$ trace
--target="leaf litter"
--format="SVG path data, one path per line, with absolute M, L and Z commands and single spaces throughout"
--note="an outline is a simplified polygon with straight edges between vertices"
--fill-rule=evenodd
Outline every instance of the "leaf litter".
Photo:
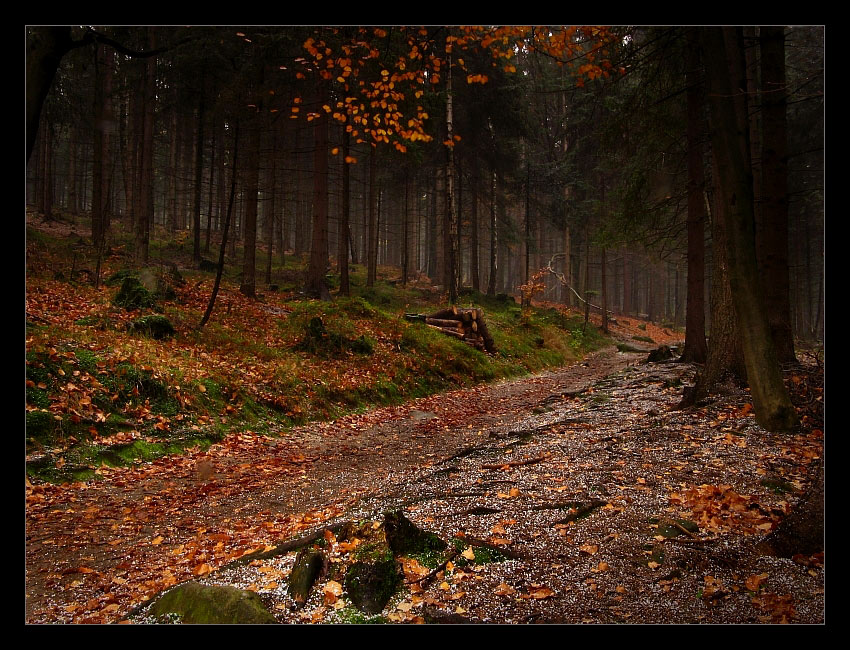
M 694 410 L 671 410 L 697 369 L 689 364 L 643 364 L 644 355 L 617 352 L 611 347 L 570 368 L 496 385 L 456 391 L 325 423 L 291 429 L 278 437 L 239 432 L 207 450 L 131 468 L 101 468 L 101 481 L 60 486 L 27 486 L 27 622 L 117 622 L 170 586 L 191 579 L 255 590 L 280 622 L 309 623 L 349 622 L 352 609 L 339 578 L 320 580 L 304 606 L 295 608 L 286 587 L 296 553 L 244 562 L 280 542 L 343 520 L 379 523 L 384 511 L 402 508 L 411 521 L 446 540 L 459 539 L 460 552 L 430 580 L 420 580 L 432 570 L 409 558 L 402 559 L 406 583 L 377 620 L 419 624 L 440 616 L 471 623 L 824 623 L 824 557 L 784 559 L 753 554 L 751 547 L 795 506 L 822 454 L 823 435 L 818 418 L 805 415 L 802 432 L 788 436 L 769 435 L 755 423 L 747 391 L 733 389 Z M 328 542 L 330 566 L 349 563 L 358 542 Z M 505 552 L 494 561 L 469 560 L 482 545 Z M 764 479 L 780 479 L 794 490 L 774 491 Z

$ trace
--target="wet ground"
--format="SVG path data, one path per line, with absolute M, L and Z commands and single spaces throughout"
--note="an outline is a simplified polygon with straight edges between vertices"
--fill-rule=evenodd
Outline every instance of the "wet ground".
M 295 554 L 233 567 L 233 559 L 340 520 L 381 522 L 383 512 L 400 508 L 415 523 L 447 540 L 460 535 L 505 550 L 505 561 L 450 565 L 427 582 L 407 585 L 382 613 L 383 620 L 414 623 L 436 614 L 476 623 L 822 623 L 824 614 L 822 558 L 789 560 L 757 556 L 751 547 L 791 509 L 806 487 L 809 469 L 822 450 L 822 431 L 807 431 L 795 436 L 771 436 L 755 425 L 745 392 L 733 389 L 695 410 L 672 410 L 697 369 L 687 364 L 647 364 L 645 353 L 620 353 L 612 346 L 569 368 L 520 380 L 449 393 L 289 432 L 283 439 L 245 434 L 198 455 L 194 474 L 182 464 L 165 462 L 148 469 L 109 472 L 96 485 L 65 489 L 44 488 L 28 505 L 27 622 L 113 622 L 166 587 L 191 578 L 256 590 L 281 622 L 340 622 L 351 609 L 333 581 L 319 582 L 305 608 L 293 609 L 285 585 Z M 344 565 L 353 549 L 337 543 L 330 560 Z

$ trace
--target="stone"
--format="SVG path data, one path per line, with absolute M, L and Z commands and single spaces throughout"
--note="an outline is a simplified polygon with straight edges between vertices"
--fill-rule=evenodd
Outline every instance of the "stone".
M 268 624 L 277 622 L 256 593 L 231 587 L 202 585 L 196 582 L 188 582 L 177 586 L 159 597 L 148 610 L 149 615 L 165 621 L 176 620 L 185 624 Z

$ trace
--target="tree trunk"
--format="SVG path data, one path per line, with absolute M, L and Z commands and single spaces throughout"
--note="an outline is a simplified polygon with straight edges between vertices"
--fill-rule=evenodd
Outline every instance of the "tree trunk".
M 141 133 L 141 169 L 139 191 L 139 211 L 136 222 L 135 257 L 137 263 L 146 264 L 149 258 L 150 229 L 154 217 L 153 190 L 154 177 L 153 170 L 154 118 L 156 79 L 156 57 L 149 57 L 144 64 L 143 97 L 143 113 Z M 148 32 L 149 45 L 152 50 L 156 45 L 155 28 L 149 27 Z
M 446 90 L 447 96 L 446 121 L 447 127 L 447 159 L 445 175 L 446 179 L 446 222 L 448 239 L 447 240 L 447 271 L 446 276 L 449 301 L 452 305 L 457 302 L 458 296 L 459 273 L 458 218 L 454 203 L 454 177 L 455 173 L 453 127 L 452 64 L 451 50 L 447 46 L 447 57 L 448 61 L 446 73 L 447 86 Z
M 204 138 L 205 107 L 203 89 L 199 96 L 195 155 L 193 211 L 193 260 L 196 264 L 200 264 L 201 254 L 201 207 L 202 185 Z
M 781 521 L 777 527 L 756 546 L 756 550 L 762 554 L 789 558 L 799 554 L 811 556 L 824 550 L 824 503 L 825 499 L 824 480 L 824 471 L 822 462 L 818 462 L 813 483 L 787 517 Z
M 26 154 L 28 162 L 34 149 L 39 126 L 39 120 L 42 107 L 52 84 L 56 71 L 62 58 L 72 47 L 70 27 L 66 26 L 29 27 L 26 57 Z
M 248 126 L 246 142 L 246 156 L 245 177 L 243 188 L 245 198 L 243 230 L 244 235 L 243 246 L 243 265 L 240 292 L 245 295 L 252 298 L 256 296 L 256 254 L 259 178 L 261 127 L 261 114 L 250 108 L 251 113 L 247 118 Z
M 232 218 L 233 207 L 236 191 L 236 181 L 237 177 L 236 170 L 238 155 L 239 122 L 237 118 L 234 127 L 234 132 L 231 165 L 231 184 L 230 195 L 222 229 L 222 238 L 220 246 L 217 271 L 213 289 L 204 314 L 198 326 L 199 330 L 203 328 L 211 316 L 219 289 L 225 258 L 225 254 L 229 229 Z
M 314 163 L 313 168 L 314 182 L 313 205 L 313 224 L 309 266 L 307 274 L 306 289 L 308 293 L 322 300 L 331 300 L 326 280 L 329 253 L 328 230 L 328 145 L 329 131 L 328 116 L 323 107 L 328 101 L 328 85 L 321 79 L 318 83 L 318 110 L 319 116 L 314 122 Z
M 478 200 L 479 186 L 478 188 L 479 179 L 476 165 L 472 165 L 470 183 L 471 202 L 470 225 L 470 251 L 469 255 L 471 284 L 474 291 L 480 291 L 479 237 Z
M 367 251 L 367 287 L 373 287 L 376 280 L 377 258 L 377 208 L 376 147 L 372 146 L 370 150 L 369 169 L 368 206 Z
M 265 281 L 268 286 L 272 283 L 272 265 L 275 237 L 276 208 L 277 204 L 276 199 L 277 190 L 276 175 L 278 144 L 278 130 L 273 128 L 270 135 L 271 141 L 271 149 L 268 159 L 265 186 L 265 191 L 269 194 L 263 209 L 265 238 L 267 246 L 266 274 Z
M 497 183 L 497 175 L 495 169 L 491 170 L 490 189 L 490 232 L 489 271 L 487 291 L 487 295 L 494 296 L 496 292 L 495 279 L 496 281 L 497 259 L 497 220 L 496 205 Z
M 763 230 L 759 234 L 762 255 L 764 287 L 768 319 L 778 359 L 782 363 L 796 363 L 790 315 L 790 287 L 788 261 L 788 185 L 785 58 L 785 38 L 784 27 L 761 27 L 762 113 L 762 185 L 761 210 Z
M 724 207 L 720 214 L 727 220 L 727 250 L 730 284 L 736 314 L 739 322 L 741 339 L 756 419 L 768 431 L 788 431 L 798 424 L 796 413 L 785 388 L 773 344 L 767 319 L 756 260 L 754 229 L 754 212 L 745 96 L 739 90 L 746 87 L 743 65 L 742 35 L 736 28 L 706 28 L 704 32 L 713 150 L 717 160 L 718 177 L 716 181 L 718 200 Z
M 340 283 L 339 294 L 343 296 L 350 296 L 349 264 L 350 212 L 351 201 L 350 192 L 350 164 L 348 160 L 350 153 L 350 133 L 343 127 L 342 138 L 342 189 L 341 214 L 338 238 L 338 269 L 340 276 Z
M 708 352 L 705 335 L 705 235 L 704 166 L 702 140 L 702 115 L 704 96 L 700 72 L 699 41 L 698 35 L 694 29 L 689 29 L 688 34 L 687 106 L 688 186 L 687 239 L 687 259 L 688 267 L 685 345 L 680 361 L 705 364 Z

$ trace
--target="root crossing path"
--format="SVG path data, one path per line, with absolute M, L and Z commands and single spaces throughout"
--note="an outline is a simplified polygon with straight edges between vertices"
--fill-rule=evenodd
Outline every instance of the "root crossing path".
M 101 481 L 63 486 L 34 486 L 27 489 L 26 622 L 114 622 L 167 587 L 192 579 L 256 590 L 281 622 L 335 622 L 342 600 L 331 605 L 318 586 L 312 599 L 296 611 L 287 600 L 285 580 L 293 559 L 286 557 L 232 567 L 234 560 L 341 519 L 378 520 L 384 511 L 401 507 L 416 524 L 447 539 L 460 534 L 504 548 L 509 560 L 463 569 L 448 566 L 430 587 L 407 590 L 389 605 L 383 620 L 422 623 L 424 611 L 443 612 L 465 622 L 823 622 L 823 565 L 752 556 L 747 543 L 775 525 L 805 487 L 810 462 L 819 455 L 822 441 L 813 432 L 781 441 L 761 431 L 746 410 L 746 394 L 733 392 L 702 410 L 671 412 L 696 368 L 683 364 L 646 364 L 646 353 L 621 353 L 611 346 L 568 368 L 503 383 L 456 391 L 267 436 L 240 431 L 208 450 L 130 468 L 101 468 Z M 684 531 L 683 520 L 698 522 L 698 532 L 664 537 L 658 526 Z M 759 481 L 768 474 L 790 487 L 787 493 L 764 488 Z M 593 504 L 583 519 L 577 516 L 582 504 Z

